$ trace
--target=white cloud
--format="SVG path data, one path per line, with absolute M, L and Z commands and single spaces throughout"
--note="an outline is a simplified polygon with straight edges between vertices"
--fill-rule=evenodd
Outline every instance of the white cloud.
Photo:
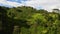
M 12 6 L 16 7 L 19 6 L 23 6 L 23 4 L 21 3 L 13 2 L 5 0 L 0 0 L 0 3 Z
M 49 11 L 54 8 L 60 8 L 60 0 L 34 0 L 22 1 L 22 3 L 12 2 L 4 0 L 0 0 L 0 4 L 1 3 L 8 5 L 15 6 L 15 7 L 20 6 L 24 6 L 22 5 L 29 6 L 39 9 L 37 8 L 41 8 Z
M 25 4 L 29 6 L 36 7 L 34 8 L 41 6 L 43 10 L 44 9 L 45 9 L 49 11 L 56 7 L 56 8 L 60 8 L 60 0 L 30 0 L 32 1 L 27 1 Z

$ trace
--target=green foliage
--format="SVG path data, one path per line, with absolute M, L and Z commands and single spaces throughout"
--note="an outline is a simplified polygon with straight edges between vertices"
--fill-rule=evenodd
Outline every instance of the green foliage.
M 22 6 L 22 7 L 11 8 L 1 7 L 0 8 L 0 27 L 1 28 L 3 29 L 2 30 L 5 34 L 60 34 L 60 14 L 52 12 L 48 12 L 48 11 L 43 9 L 37 10 L 31 7 Z M 19 26 L 15 28 L 14 27 L 14 26 Z M 2 19 L 1 20 L 1 18 L 2 18 Z M 0 29 L 0 32 L 1 30 Z M 19 31 L 19 32 L 18 33 L 18 31 Z

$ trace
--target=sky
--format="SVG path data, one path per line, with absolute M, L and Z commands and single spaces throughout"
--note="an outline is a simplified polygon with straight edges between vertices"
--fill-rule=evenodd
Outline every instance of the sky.
M 44 9 L 50 11 L 55 8 L 56 8 L 60 9 L 60 0 L 0 0 L 0 6 L 3 6 L 12 7 L 25 6 L 30 6 L 37 9 Z

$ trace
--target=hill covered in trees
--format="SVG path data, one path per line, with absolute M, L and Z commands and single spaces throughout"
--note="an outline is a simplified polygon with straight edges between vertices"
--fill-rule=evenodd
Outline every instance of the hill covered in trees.
M 3 34 L 60 34 L 60 14 L 58 13 L 52 12 L 48 12 L 48 11 L 43 9 L 37 10 L 35 8 L 23 6 L 21 7 L 12 7 L 14 8 L 2 7 L 0 5 L 0 33 Z

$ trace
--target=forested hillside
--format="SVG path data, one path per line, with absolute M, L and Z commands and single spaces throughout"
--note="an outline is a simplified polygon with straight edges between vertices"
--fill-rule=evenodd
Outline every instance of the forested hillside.
M 0 33 L 3 34 L 60 34 L 60 14 L 58 13 L 53 12 L 49 12 L 46 10 L 42 9 L 38 10 L 34 8 L 30 7 L 23 6 L 21 7 L 12 7 L 14 8 L 2 7 L 0 5 Z

